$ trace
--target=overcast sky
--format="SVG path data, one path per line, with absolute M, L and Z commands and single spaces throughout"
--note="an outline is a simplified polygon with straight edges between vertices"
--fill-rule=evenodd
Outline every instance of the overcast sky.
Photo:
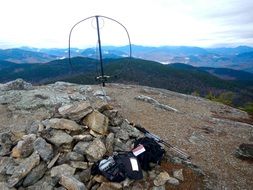
M 253 46 L 253 0 L 0 0 L 1 4 L 0 19 L 0 48 L 6 48 L 22 46 L 44 47 L 51 48 L 56 47 L 65 49 L 68 45 L 68 37 L 71 27 L 77 22 L 87 17 L 94 15 L 104 15 L 115 19 L 122 23 L 128 30 L 133 44 L 153 46 L 168 45 L 176 45 L 199 46 L 203 47 L 248 45 Z M 95 22 L 94 18 L 77 26 L 73 31 L 72 36 L 72 46 L 79 47 L 95 46 L 97 41 L 96 37 Z M 100 19 L 102 44 L 109 45 L 123 45 L 128 43 L 126 34 L 120 26 L 105 19 Z

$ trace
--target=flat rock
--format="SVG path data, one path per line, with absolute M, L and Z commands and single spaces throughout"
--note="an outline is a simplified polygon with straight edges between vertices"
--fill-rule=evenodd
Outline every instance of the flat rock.
M 84 156 L 83 155 L 76 152 L 68 152 L 66 156 L 66 159 L 69 161 L 84 161 Z
M 87 149 L 90 143 L 88 142 L 83 142 L 81 141 L 77 143 L 73 149 L 73 151 L 80 154 L 84 154 L 86 149 Z
M 23 182 L 23 186 L 26 187 L 34 184 L 43 177 L 47 169 L 47 166 L 45 162 L 41 162 L 39 165 L 32 169 L 32 170 L 25 178 Z
M 5 95 L 5 102 L 7 102 L 11 105 L 12 109 L 19 110 L 21 111 L 22 115 L 26 113 L 25 110 L 31 112 L 27 118 L 31 117 L 30 114 L 34 117 L 34 113 L 38 114 L 39 111 L 42 117 L 39 117 L 42 118 L 47 118 L 49 113 L 55 111 L 55 107 L 59 106 L 59 105 L 68 103 L 71 101 L 70 100 L 67 93 L 59 92 L 54 89 L 46 87 L 40 87 L 42 88 L 37 88 L 32 90 L 26 91 L 8 91 L 8 94 Z M 12 93 L 16 92 L 16 94 Z
M 75 179 L 76 178 L 80 181 L 85 182 L 85 183 L 89 181 L 91 177 L 91 170 L 89 169 L 84 169 L 86 170 L 77 171 L 75 175 Z
M 132 142 L 133 141 L 129 140 L 126 142 L 125 142 L 118 138 L 115 138 L 114 141 L 114 145 L 113 150 L 116 151 L 131 151 L 132 147 Z
M 5 182 L 0 182 L 0 189 L 3 190 L 16 190 L 16 188 L 12 187 L 13 188 L 9 188 L 8 184 Z
M 32 155 L 27 158 L 25 158 L 16 168 L 15 166 L 15 170 L 13 174 L 9 179 L 8 181 L 8 185 L 11 187 L 15 186 L 18 182 L 26 176 L 27 176 L 30 171 L 36 166 L 39 164 L 40 160 L 40 158 L 37 152 L 34 152 Z
M 110 97 L 106 95 L 106 92 L 101 90 L 98 90 L 94 92 L 93 96 L 95 96 L 103 100 L 108 100 L 109 101 L 112 99 Z
M 76 169 L 66 164 L 61 164 L 63 165 L 56 166 L 51 169 L 51 177 L 61 177 L 63 175 L 74 175 Z
M 102 139 L 96 138 L 95 140 L 91 142 L 85 151 L 85 153 L 87 157 L 87 158 L 90 162 L 94 162 L 99 160 L 104 156 L 106 152 L 106 148 L 104 144 L 101 140 Z
M 155 178 L 154 183 L 154 185 L 157 186 L 161 186 L 165 184 L 170 178 L 169 174 L 166 172 L 162 172 Z
M 167 111 L 171 111 L 178 112 L 178 110 L 170 106 L 163 104 L 160 103 L 156 100 L 148 96 L 142 95 L 140 95 L 134 98 L 137 100 L 140 100 L 151 104 L 155 106 L 156 107 L 163 109 Z
M 40 123 L 42 122 L 37 120 L 33 122 L 32 123 L 30 126 L 28 126 L 26 130 L 27 134 L 36 134 L 42 129 L 44 129 L 44 127 L 42 123 Z
M 4 174 L 10 174 L 12 175 L 14 171 L 15 166 L 17 165 L 12 157 L 0 157 L 0 174 L 6 175 Z
M 83 169 L 83 170 L 88 168 L 89 165 L 88 162 L 76 161 L 70 161 L 70 166 L 72 166 L 74 168 L 79 169 Z
M 126 141 L 130 138 L 128 132 L 127 131 L 122 129 L 123 130 L 120 130 L 117 134 L 116 132 L 115 138 L 116 138 Z
M 53 144 L 57 146 L 61 146 L 63 144 L 67 144 L 71 143 L 73 139 L 70 135 L 65 132 L 61 130 L 53 129 L 49 128 L 49 129 L 43 131 L 43 134 L 42 132 L 41 136 L 46 139 Z
M 120 127 L 121 127 L 121 129 L 127 132 L 130 137 L 139 138 L 144 136 L 143 133 L 142 133 L 137 129 L 131 125 L 129 125 L 127 121 L 123 121 Z
M 102 138 L 103 136 L 103 135 L 96 132 L 90 129 L 90 131 L 89 132 L 92 137 L 98 138 Z
M 93 94 L 93 96 L 106 96 L 105 92 L 104 92 L 101 90 L 96 90 Z
M 105 104 L 99 107 L 101 108 L 98 108 L 98 111 L 101 113 L 105 112 L 103 111 L 113 110 L 113 106 L 112 106 L 109 104 Z
M 70 190 L 85 190 L 87 189 L 85 185 L 81 182 L 72 176 L 70 176 L 62 175 L 59 183 L 67 189 Z
M 68 118 L 72 120 L 79 121 L 88 114 L 92 112 L 93 110 L 89 102 L 85 101 L 81 102 L 77 102 L 79 103 L 65 105 L 59 108 L 58 111 L 61 116 L 65 118 Z
M 174 185 L 179 185 L 179 180 L 173 177 L 170 177 L 167 181 L 167 183 Z
M 158 186 L 154 186 L 150 189 L 153 190 L 166 190 L 165 185 L 161 185 L 163 186 L 160 186 L 156 187 Z
M 102 175 L 95 175 L 93 179 L 94 180 L 99 183 L 108 182 L 108 179 Z
M 47 175 L 43 175 L 45 176 L 36 183 L 30 186 L 26 187 L 26 190 L 53 190 L 55 185 L 57 184 L 57 181 L 49 176 Z
M 73 138 L 74 140 L 79 141 L 88 141 L 86 142 L 91 141 L 93 140 L 93 137 L 89 134 L 82 134 L 78 135 L 74 135 Z
M 68 190 L 64 187 L 62 186 L 60 187 L 55 187 L 54 190 Z
M 73 131 L 81 131 L 82 129 L 83 128 L 74 121 L 66 119 L 60 118 L 62 119 L 57 118 L 53 118 L 51 119 L 47 122 L 45 123 L 47 123 L 46 127 L 50 127 L 51 128 L 64 130 Z
M 12 149 L 12 157 L 17 158 L 21 158 L 19 157 L 23 158 L 28 157 L 33 151 L 33 143 L 36 138 L 36 135 L 34 134 L 28 134 L 30 135 L 25 135 L 23 138 L 23 140 L 19 141 L 17 145 Z
M 33 89 L 32 84 L 30 83 L 28 83 L 22 79 L 16 79 L 16 80 L 8 82 L 4 84 L 0 85 L 0 90 L 6 91 L 13 90 L 29 90 Z
M 71 100 L 78 101 L 86 101 L 87 100 L 86 96 L 83 95 L 78 92 L 76 92 L 70 95 L 69 96 Z
M 173 171 L 173 176 L 177 179 L 182 180 L 180 181 L 184 181 L 183 170 L 184 169 L 181 169 Z
M 109 120 L 106 116 L 95 110 L 96 111 L 94 111 L 88 115 L 83 119 L 83 124 L 87 125 L 89 128 L 98 133 L 104 135 L 106 135 L 108 130 L 108 126 Z
M 53 149 L 52 145 L 46 142 L 43 138 L 40 137 L 36 139 L 33 144 L 34 150 L 36 150 L 42 159 L 42 160 L 47 161 L 51 160 L 54 155 L 53 153 Z
M 97 189 L 100 190 L 117 190 L 122 189 L 122 185 L 120 183 L 110 182 L 103 182 L 99 188 Z

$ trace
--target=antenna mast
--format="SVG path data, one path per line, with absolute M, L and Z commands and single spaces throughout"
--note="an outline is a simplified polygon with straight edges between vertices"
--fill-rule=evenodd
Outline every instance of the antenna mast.
M 97 76 L 96 78 L 102 82 L 103 87 L 105 86 L 105 82 L 107 79 L 109 77 L 104 75 L 103 60 L 101 44 L 100 34 L 99 17 L 107 19 L 115 22 L 122 26 L 126 32 L 128 38 L 129 46 L 129 56 L 131 59 L 132 55 L 132 50 L 130 38 L 129 34 L 125 26 L 118 21 L 109 17 L 98 15 L 94 15 L 96 16 L 91 16 L 84 19 L 76 23 L 71 29 L 69 35 L 69 42 L 68 53 L 69 63 L 71 67 L 72 72 L 73 70 L 73 66 L 71 60 L 71 35 L 74 28 L 81 23 L 87 20 L 91 19 L 95 17 L 96 21 L 97 33 L 99 49 L 99 58 L 101 69 L 101 76 Z
M 101 47 L 100 32 L 99 25 L 99 21 L 98 17 L 100 16 L 95 16 L 96 19 L 97 29 L 98 42 L 99 46 L 99 55 L 101 70 L 101 79 L 103 86 L 104 88 L 105 86 L 105 80 L 103 66 L 102 51 Z

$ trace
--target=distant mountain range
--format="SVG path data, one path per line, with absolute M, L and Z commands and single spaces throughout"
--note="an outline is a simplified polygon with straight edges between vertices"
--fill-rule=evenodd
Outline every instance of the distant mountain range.
M 241 46 L 233 48 L 205 48 L 181 46 L 170 46 L 152 47 L 144 46 L 132 45 L 132 49 L 133 57 L 148 60 L 159 62 L 165 64 L 178 63 L 182 63 L 200 67 L 230 68 L 231 69 L 242 70 L 253 73 L 253 48 L 246 46 Z M 53 60 L 58 59 L 63 59 L 68 57 L 68 49 L 50 48 L 52 49 L 41 48 L 20 47 L 22 48 L 0 50 L 0 60 L 8 61 L 16 63 L 46 63 Z M 129 57 L 129 46 L 123 46 L 119 47 L 113 46 L 102 46 L 103 54 L 103 58 L 111 58 L 115 59 L 125 57 Z M 97 48 L 91 48 L 83 49 L 71 48 L 71 57 L 75 57 L 77 56 L 98 59 L 98 52 Z
M 197 93 L 202 96 L 206 96 L 210 92 L 217 95 L 224 92 L 232 92 L 236 95 L 234 101 L 236 105 L 241 105 L 251 101 L 253 102 L 253 74 L 246 72 L 223 68 L 199 67 L 195 67 L 187 64 L 179 63 L 165 65 L 157 62 L 139 59 L 119 58 L 104 59 L 105 69 L 104 67 L 105 74 L 111 76 L 109 82 L 127 83 L 144 85 L 167 89 L 188 94 Z M 0 61 L 0 83 L 6 82 L 18 78 L 23 78 L 23 79 L 36 84 L 47 83 L 60 80 L 85 84 L 91 84 L 98 83 L 95 79 L 96 76 L 100 75 L 100 65 L 97 59 L 86 58 L 82 57 L 72 58 L 72 68 L 67 59 L 60 59 L 45 63 L 27 64 L 17 64 L 6 61 Z
M 13 48 L 15 49 L 9 49 L 1 50 L 0 48 L 0 60 L 8 61 L 16 63 L 41 63 L 50 61 L 58 58 L 57 56 L 50 54 L 40 52 L 23 50 L 24 49 Z

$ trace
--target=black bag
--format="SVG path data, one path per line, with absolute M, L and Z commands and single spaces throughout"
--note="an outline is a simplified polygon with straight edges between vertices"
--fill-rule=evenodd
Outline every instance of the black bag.
M 134 144 L 134 148 L 136 148 L 140 144 L 144 146 L 145 150 L 146 151 L 142 153 L 137 156 L 137 158 L 140 164 L 142 169 L 146 171 L 151 170 L 149 163 L 155 163 L 160 165 L 162 159 L 165 152 L 165 151 L 161 145 L 157 143 L 154 139 L 146 137 L 143 138 L 137 139 Z
M 127 176 L 130 179 L 138 180 L 143 178 L 143 176 L 141 168 L 137 158 L 131 153 L 133 152 L 125 152 L 127 153 L 122 153 L 109 157 L 106 158 L 95 163 L 94 164 L 91 169 L 91 174 L 93 175 L 97 175 L 97 174 L 105 176 L 109 181 L 116 182 L 120 182 L 126 179 Z
M 128 152 L 123 154 L 121 153 L 116 156 L 115 157 L 115 161 L 120 164 L 124 165 L 125 174 L 129 179 L 138 180 L 143 178 L 143 175 L 141 167 L 139 161 L 138 163 L 138 159 L 134 156 L 132 152 Z

